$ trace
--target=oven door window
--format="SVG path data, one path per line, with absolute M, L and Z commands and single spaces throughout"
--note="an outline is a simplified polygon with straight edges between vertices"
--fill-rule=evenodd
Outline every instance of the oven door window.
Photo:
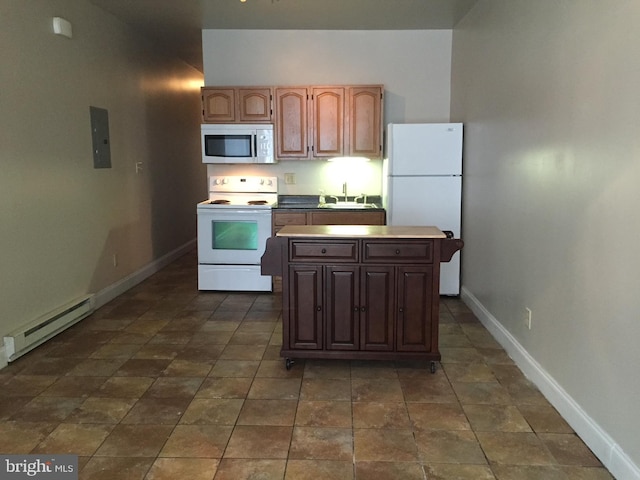
M 204 143 L 206 156 L 236 158 L 243 158 L 252 157 L 252 135 L 248 134 L 216 134 L 214 135 L 205 135 Z
M 226 221 L 212 220 L 212 250 L 258 250 L 258 221 Z

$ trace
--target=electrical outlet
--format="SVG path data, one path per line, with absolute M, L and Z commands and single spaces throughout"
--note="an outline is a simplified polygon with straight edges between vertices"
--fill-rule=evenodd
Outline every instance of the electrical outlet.
M 295 173 L 286 173 L 284 174 L 285 184 L 294 184 L 296 183 L 295 178 Z
M 119 266 L 118 265 L 118 258 L 116 253 L 114 253 L 112 257 L 113 265 L 115 267 Z
M 530 308 L 525 307 L 525 311 L 524 320 L 525 324 L 529 330 L 531 329 L 532 325 L 532 312 Z

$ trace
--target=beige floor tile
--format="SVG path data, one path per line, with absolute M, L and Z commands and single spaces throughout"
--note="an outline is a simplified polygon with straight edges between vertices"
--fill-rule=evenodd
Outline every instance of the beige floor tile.
M 488 432 L 475 432 L 485 453 L 489 461 L 501 464 L 516 465 L 555 465 L 558 463 L 549 452 L 538 437 L 533 433 Z
M 289 458 L 294 459 L 342 460 L 347 461 L 353 459 L 353 445 L 352 430 L 339 428 L 325 427 L 304 427 L 296 426 L 293 431 L 293 437 L 289 454 Z
M 297 400 L 280 400 L 258 399 L 245 399 L 243 406 L 237 421 L 237 425 L 263 425 L 286 426 L 293 426 L 298 404 Z
M 396 402 L 400 402 L 404 400 L 402 389 L 399 380 L 395 378 L 384 378 L 380 379 L 364 378 L 351 378 L 352 400 L 356 402 L 383 402 L 387 403 Z
M 295 425 L 299 426 L 316 427 L 332 427 L 351 428 L 353 423 L 352 420 L 352 403 L 347 401 L 301 401 L 298 402 L 295 421 Z
M 185 458 L 157 458 L 153 464 L 145 477 L 145 480 L 174 480 L 178 479 L 201 480 L 211 480 L 215 475 L 219 462 L 217 459 Z
M 286 460 L 252 459 L 237 459 L 223 458 L 219 465 L 214 480 L 233 480 L 248 479 L 271 480 L 282 480 L 285 474 Z
M 247 398 L 252 399 L 270 399 L 293 400 L 297 400 L 300 395 L 301 378 L 255 378 L 248 393 Z
M 56 427 L 58 423 L 30 422 L 19 422 L 10 421 L 0 424 L 0 430 L 2 433 L 0 436 L 0 451 L 4 454 L 24 454 L 29 452 L 33 449 L 51 433 Z
M 449 464 L 429 464 L 424 466 L 426 474 L 426 478 L 430 480 L 449 480 L 453 479 L 460 480 L 494 480 L 495 478 L 489 466 L 483 465 Z
M 236 426 L 234 429 L 224 454 L 224 458 L 263 459 L 287 459 L 293 429 L 292 427 L 272 426 Z
M 181 424 L 199 424 L 222 425 L 235 425 L 244 401 L 243 399 L 218 399 L 198 398 L 191 401 L 180 421 Z
M 223 454 L 231 434 L 233 426 L 209 425 L 178 425 L 172 432 L 166 443 L 158 456 L 163 457 L 202 458 L 221 458 Z
M 113 425 L 101 425 L 61 424 L 31 452 L 34 453 L 43 453 L 62 454 L 85 455 L 83 456 L 93 455 L 110 433 L 114 427 Z
M 570 434 L 544 433 L 537 435 L 560 465 L 573 465 L 589 467 L 598 467 L 603 466 L 591 451 L 577 435 Z
M 461 406 L 457 403 L 438 403 L 434 404 L 428 403 L 409 403 L 407 406 L 412 425 L 415 430 L 470 430 L 471 427 Z
M 313 377 L 308 379 L 305 371 L 305 375 L 302 382 L 300 394 L 300 399 L 307 401 L 351 401 L 352 396 L 351 391 L 351 383 L 350 379 L 338 379 Z
M 154 460 L 153 458 L 119 457 L 99 457 L 93 456 L 87 463 L 81 471 L 81 480 L 143 480 Z
M 315 460 L 294 460 L 288 460 L 284 480 L 351 480 L 354 478 L 353 465 L 351 461 Z
M 516 406 L 510 405 L 464 405 L 464 410 L 474 431 L 491 431 L 514 432 L 531 432 L 531 428 Z
M 469 431 L 451 431 L 435 430 L 433 431 L 424 431 L 416 432 L 415 436 L 420 458 L 423 462 L 431 464 L 442 463 L 467 464 L 486 464 L 487 462 L 484 454 L 473 432 Z
M 249 377 L 219 377 L 221 378 L 208 377 L 203 382 L 195 395 L 195 398 L 237 398 L 244 399 L 247 395 L 253 379 Z
M 384 403 L 372 402 L 353 402 L 353 424 L 354 428 L 370 428 L 393 429 L 407 429 L 412 428 L 407 409 L 407 405 L 403 402 Z
M 116 425 L 115 427 L 107 426 L 103 426 L 103 428 L 113 428 L 109 435 L 94 454 L 98 456 L 121 457 L 156 457 L 166 442 L 173 430 L 173 426 L 163 425 Z M 79 428 L 84 425 L 70 425 Z
M 357 461 L 355 465 L 356 475 L 356 480 L 424 480 L 425 476 L 422 465 L 417 462 L 369 461 Z
M 389 461 L 406 462 L 413 462 L 418 460 L 418 453 L 412 430 L 392 430 L 370 429 L 354 429 L 354 442 L 355 458 L 356 462 L 366 461 L 379 462 Z

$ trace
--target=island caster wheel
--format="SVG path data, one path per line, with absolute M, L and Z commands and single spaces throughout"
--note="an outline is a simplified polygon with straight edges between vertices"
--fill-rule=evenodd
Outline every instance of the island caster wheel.
M 287 370 L 290 370 L 295 363 L 293 359 L 287 358 L 285 360 L 285 366 Z
M 435 374 L 436 370 L 436 363 L 435 361 L 431 361 L 430 366 L 430 370 L 432 374 Z

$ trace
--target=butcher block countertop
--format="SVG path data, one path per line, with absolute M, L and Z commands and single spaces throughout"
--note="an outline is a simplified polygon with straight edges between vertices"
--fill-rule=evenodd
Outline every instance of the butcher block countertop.
M 362 237 L 377 238 L 402 239 L 418 239 L 422 238 L 433 239 L 443 239 L 447 237 L 440 229 L 434 226 L 388 226 L 366 225 L 290 225 L 282 228 L 276 235 L 280 237 L 296 237 L 337 238 L 343 237 L 356 238 Z

